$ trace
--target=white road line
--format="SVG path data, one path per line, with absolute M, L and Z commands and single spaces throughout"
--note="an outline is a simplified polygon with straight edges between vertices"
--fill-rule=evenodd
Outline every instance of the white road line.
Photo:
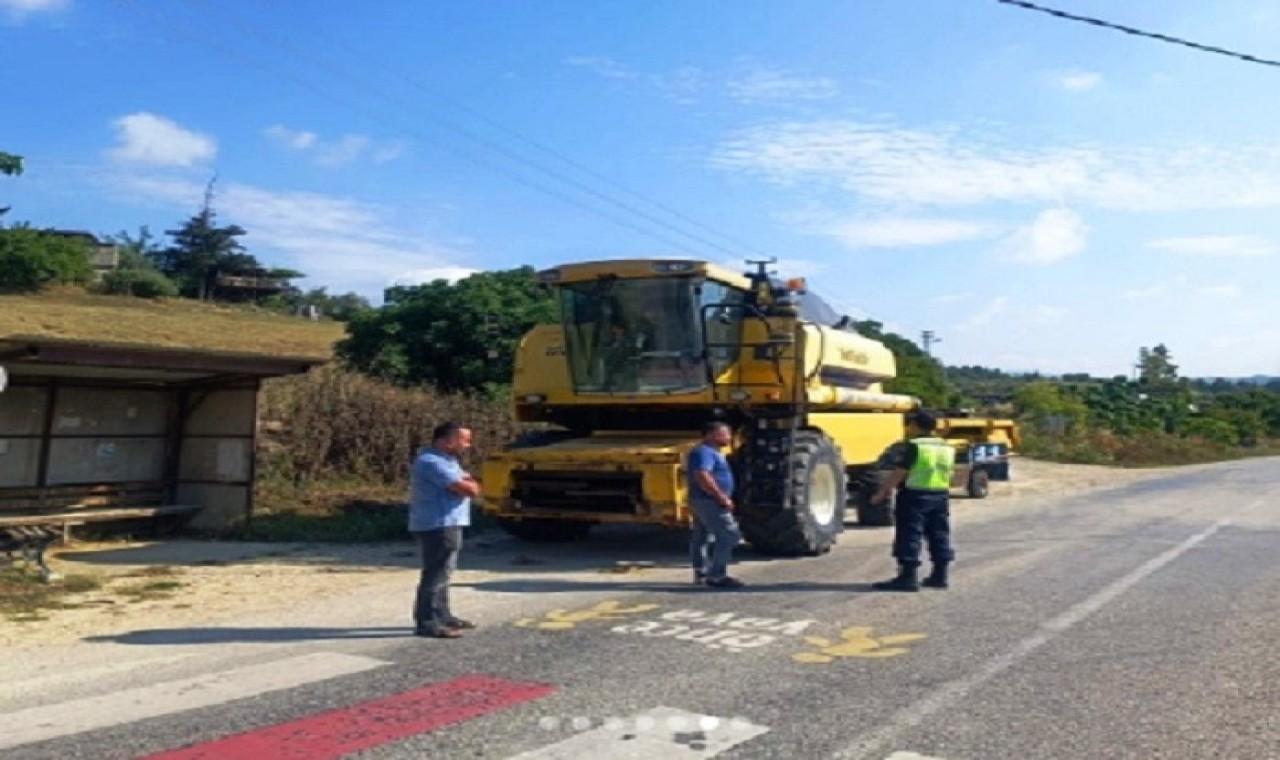
M 931 756 L 927 756 L 912 752 L 898 751 L 888 756 L 885 760 L 944 760 L 943 758 Z
M 962 702 L 970 693 L 1028 657 L 1036 651 L 1097 611 L 1140 582 L 1218 532 L 1236 517 L 1262 504 L 1263 500 L 1259 499 L 1241 510 L 1232 517 L 1224 518 L 1154 558 L 1057 616 L 1041 624 L 1040 631 L 1018 642 L 1010 651 L 989 660 L 968 676 L 946 683 L 930 695 L 894 715 L 880 728 L 866 733 L 833 756 L 839 760 L 865 760 L 885 751 L 886 746 L 896 743 L 902 733 L 921 724 L 928 717 Z
M 98 696 L 0 714 L 0 750 L 178 712 L 202 708 L 381 667 L 388 663 L 372 658 L 334 653 L 316 653 L 213 673 L 193 678 L 156 684 Z
M 40 690 L 80 683 L 89 682 L 123 673 L 170 664 L 193 657 L 197 653 L 192 652 L 180 654 L 148 657 L 144 659 L 130 660 L 123 660 L 91 668 L 68 668 L 55 671 L 39 677 L 7 681 L 0 684 L 0 701 L 17 698 L 22 695 L 38 693 Z M 20 655 L 14 654 L 12 659 L 21 660 Z
M 690 760 L 711 758 L 770 730 L 739 718 L 727 719 L 694 713 L 667 707 L 658 707 L 626 718 L 610 718 L 600 727 L 577 734 L 563 741 L 515 756 L 509 760 L 598 760 L 603 757 L 612 760 L 648 760 L 652 758 L 673 757 Z M 572 728 L 572 719 L 567 719 L 567 727 Z M 560 719 L 550 719 L 557 725 Z

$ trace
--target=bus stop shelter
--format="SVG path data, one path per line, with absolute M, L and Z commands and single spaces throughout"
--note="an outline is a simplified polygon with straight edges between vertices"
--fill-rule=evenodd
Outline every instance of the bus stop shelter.
M 195 527 L 216 530 L 240 524 L 252 517 L 258 395 L 263 379 L 305 372 L 325 359 L 203 350 L 118 346 L 54 339 L 0 337 L 0 365 L 7 371 L 7 387 L 0 394 L 0 525 L 59 525 L 65 528 L 95 522 L 143 519 L 188 521 Z

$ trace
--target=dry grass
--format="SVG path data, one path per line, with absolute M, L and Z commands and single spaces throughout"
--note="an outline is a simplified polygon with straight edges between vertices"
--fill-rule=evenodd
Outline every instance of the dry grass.
M 315 322 L 251 307 L 204 303 L 188 300 L 153 300 L 62 291 L 37 295 L 0 295 L 0 339 L 18 337 L 91 342 L 104 345 L 187 349 L 330 359 L 334 343 L 345 335 L 342 324 L 330 321 Z
M 57 582 L 49 583 L 41 581 L 34 571 L 28 568 L 5 567 L 0 569 L 0 615 L 16 622 L 30 622 L 44 619 L 44 612 L 68 607 L 66 597 L 99 589 L 102 584 L 97 578 L 83 575 L 71 575 Z

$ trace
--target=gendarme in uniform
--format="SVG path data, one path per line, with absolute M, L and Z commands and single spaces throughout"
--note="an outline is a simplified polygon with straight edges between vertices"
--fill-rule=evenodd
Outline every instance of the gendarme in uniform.
M 900 484 L 895 509 L 895 534 L 892 552 L 900 567 L 899 576 L 889 581 L 873 585 L 879 590 L 913 591 L 919 589 L 918 574 L 922 544 L 927 544 L 934 570 L 923 585 L 945 589 L 948 584 L 948 565 L 954 560 L 949 521 L 949 489 L 955 469 L 955 449 L 943 439 L 933 436 L 932 432 L 936 425 L 936 417 L 926 412 L 917 412 L 907 418 L 915 435 L 901 446 L 894 466 L 896 479 Z

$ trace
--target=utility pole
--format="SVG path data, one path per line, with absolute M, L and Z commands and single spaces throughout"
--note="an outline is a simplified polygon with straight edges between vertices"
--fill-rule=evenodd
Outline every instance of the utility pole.
M 932 349 L 932 345 L 943 341 L 931 330 L 924 330 L 922 333 L 922 340 L 924 351 L 929 358 L 933 360 Z M 938 364 L 941 369 L 942 380 L 944 384 L 948 383 L 947 372 L 945 364 L 939 361 Z
M 941 339 L 936 337 L 934 331 L 930 330 L 924 330 L 922 333 L 922 340 L 924 351 L 928 356 L 932 357 L 931 346 L 935 343 L 941 342 Z

